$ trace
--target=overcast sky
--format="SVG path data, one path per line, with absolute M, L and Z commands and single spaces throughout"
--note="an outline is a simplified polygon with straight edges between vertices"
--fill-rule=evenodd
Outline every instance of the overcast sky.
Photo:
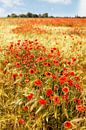
M 1 18 L 3 16 L 7 16 L 9 14 L 13 13 L 17 13 L 17 14 L 30 12 L 40 14 L 38 13 L 43 13 L 47 12 L 49 15 L 60 16 L 74 16 L 78 14 L 80 16 L 86 16 L 86 0 L 0 0 L 0 14 Z

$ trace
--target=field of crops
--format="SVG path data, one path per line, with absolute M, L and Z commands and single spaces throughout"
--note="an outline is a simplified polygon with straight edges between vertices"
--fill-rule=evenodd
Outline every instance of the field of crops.
M 86 130 L 86 19 L 78 18 L 27 18 L 2 18 L 0 21 L 0 130 Z

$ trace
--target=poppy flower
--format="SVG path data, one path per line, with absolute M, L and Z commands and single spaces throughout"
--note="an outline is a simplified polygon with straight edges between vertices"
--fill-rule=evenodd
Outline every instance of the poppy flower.
M 77 105 L 76 108 L 76 110 L 80 112 L 84 112 L 86 109 L 86 107 L 83 105 Z
M 79 105 L 83 102 L 82 101 L 81 99 L 77 99 L 76 97 L 73 99 L 74 103 L 75 103 Z
M 30 69 L 29 72 L 29 74 L 35 74 L 35 73 L 34 69 Z
M 46 90 L 46 96 L 50 97 L 53 93 L 52 89 L 50 88 Z
M 60 97 L 56 95 L 53 97 L 53 100 L 55 105 L 60 104 Z
M 30 82 L 29 81 L 28 77 L 26 77 L 25 82 L 26 83 Z
M 14 73 L 13 76 L 14 80 L 18 75 L 17 73 Z
M 73 79 L 72 81 L 69 77 L 69 79 L 67 79 L 67 82 L 69 86 L 74 86 Z
M 40 105 L 46 105 L 47 101 L 45 99 L 41 99 L 38 101 Z
M 53 64 L 56 66 L 60 65 L 59 64 L 59 61 L 57 60 L 53 60 Z
M 74 76 L 75 74 L 72 70 L 70 73 L 71 76 Z
M 18 120 L 19 124 L 23 124 L 24 125 L 25 124 L 25 120 L 21 118 L 21 119 Z
M 33 98 L 33 94 L 31 92 L 27 97 L 28 100 L 31 100 Z
M 58 77 L 54 74 L 52 74 L 53 81 L 54 80 L 58 79 L 56 78 Z
M 64 127 L 68 129 L 69 129 L 73 126 L 72 125 L 70 121 L 65 121 L 64 123 Z
M 43 65 L 49 67 L 52 65 L 48 62 L 44 62 Z
M 45 72 L 45 76 L 47 77 L 51 77 L 52 79 L 52 73 L 50 72 Z
M 59 80 L 60 82 L 60 84 L 64 84 L 66 80 L 67 79 L 65 75 L 62 75 Z
M 34 85 L 39 87 L 42 86 L 42 81 L 39 79 L 37 79 L 34 81 Z
M 65 86 L 62 88 L 62 92 L 65 94 L 67 94 L 69 92 L 69 88 Z
M 69 97 L 67 96 L 69 95 L 63 95 L 62 98 L 64 101 L 68 102 Z
M 28 109 L 28 106 L 24 106 L 21 108 L 25 111 L 29 110 Z

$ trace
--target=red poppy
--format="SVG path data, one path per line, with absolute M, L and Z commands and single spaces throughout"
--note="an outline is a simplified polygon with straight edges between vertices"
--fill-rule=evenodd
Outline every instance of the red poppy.
M 64 83 L 66 80 L 67 79 L 65 75 L 62 75 L 59 80 L 60 82 L 60 84 L 64 84 Z
M 68 95 L 63 95 L 62 98 L 64 100 L 67 102 L 68 102 L 68 97 L 69 99 Z
M 28 106 L 24 106 L 21 108 L 25 111 L 29 110 L 28 109 Z
M 30 82 L 29 81 L 28 77 L 26 77 L 25 82 L 26 83 Z
M 8 60 L 5 60 L 4 63 L 5 65 L 8 64 Z
M 21 77 L 24 75 L 21 73 L 18 75 Z
M 81 86 L 79 84 L 75 84 L 75 88 L 78 90 L 81 90 Z
M 47 77 L 51 77 L 52 79 L 52 73 L 50 72 L 45 72 L 45 76 Z
M 72 59 L 73 62 L 77 60 L 76 59 L 74 56 Z
M 67 78 L 67 82 L 69 86 L 74 86 L 73 81 L 72 79 L 71 81 L 70 77 L 68 80 Z
M 77 105 L 76 108 L 76 110 L 80 112 L 84 112 L 86 109 L 86 107 L 83 105 Z
M 47 57 L 41 56 L 34 61 L 36 62 L 41 62 L 47 59 L 45 58 Z
M 25 120 L 21 118 L 21 119 L 18 120 L 19 124 L 23 124 L 24 125 L 25 124 Z
M 34 69 L 30 69 L 29 72 L 29 74 L 35 74 L 35 73 Z
M 56 86 L 55 84 L 54 89 L 56 92 L 59 88 L 59 86 L 57 85 Z
M 80 81 L 80 78 L 77 76 L 75 76 L 75 80 Z
M 18 68 L 20 68 L 20 63 L 19 62 L 15 62 L 15 66 Z
M 74 98 L 73 100 L 76 104 L 80 105 L 82 102 L 82 100 L 80 99 Z
M 53 93 L 52 89 L 50 88 L 46 90 L 46 96 L 50 97 Z
M 59 64 L 59 61 L 57 60 L 53 60 L 53 64 L 56 66 L 60 65 Z
M 38 101 L 40 105 L 46 105 L 47 101 L 45 99 L 41 99 Z
M 69 92 L 69 88 L 65 86 L 62 88 L 62 92 L 65 94 L 67 94 Z
M 39 87 L 42 86 L 42 81 L 39 79 L 37 79 L 34 81 L 34 85 Z
M 70 74 L 72 76 L 74 76 L 75 75 L 73 71 L 71 71 Z
M 60 97 L 56 95 L 54 97 L 53 95 L 53 100 L 55 105 L 60 104 Z
M 16 72 L 14 75 L 13 73 L 13 78 L 15 79 L 18 75 Z
M 30 93 L 27 97 L 28 100 L 31 100 L 33 97 L 33 93 Z
M 49 67 L 52 65 L 48 62 L 44 62 L 43 65 Z
M 64 123 L 64 127 L 68 129 L 69 129 L 73 126 L 72 125 L 70 121 L 65 121 Z
M 54 74 L 52 74 L 53 81 L 54 80 L 58 79 L 56 78 L 58 77 Z

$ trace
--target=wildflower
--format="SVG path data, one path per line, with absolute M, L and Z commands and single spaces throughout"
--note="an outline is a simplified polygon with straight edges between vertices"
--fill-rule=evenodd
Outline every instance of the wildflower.
M 72 76 L 74 76 L 75 75 L 73 71 L 71 71 L 70 74 Z
M 31 100 L 33 97 L 33 93 L 30 93 L 27 97 L 28 100 Z
M 57 78 L 57 76 L 53 74 L 52 76 L 53 80 L 56 80 Z
M 60 84 L 64 84 L 64 83 L 66 80 L 66 76 L 64 75 L 65 76 L 62 75 L 59 80 L 60 82 Z
M 23 124 L 24 125 L 25 124 L 25 120 L 21 118 L 21 119 L 18 120 L 19 124 Z
M 69 99 L 68 95 L 63 95 L 62 98 L 64 100 L 67 102 L 68 102 L 68 97 Z
M 69 79 L 67 79 L 67 82 L 69 86 L 73 86 L 74 84 L 73 83 L 73 79 L 72 81 L 69 77 Z
M 4 63 L 5 65 L 8 64 L 8 60 L 5 60 Z
M 28 109 L 28 106 L 24 106 L 21 108 L 25 111 L 29 110 Z
M 86 109 L 86 107 L 83 105 L 77 105 L 76 108 L 76 110 L 80 112 L 84 112 Z
M 18 68 L 20 68 L 20 63 L 19 62 L 15 62 L 15 66 Z
M 34 81 L 34 85 L 39 87 L 42 86 L 42 81 L 39 79 L 37 79 Z
M 59 64 L 59 61 L 57 60 L 53 60 L 53 64 L 56 66 L 60 65 Z
M 74 57 L 72 57 L 72 62 L 75 62 L 76 60 L 76 58 Z
M 75 88 L 78 90 L 81 90 L 81 86 L 79 84 L 75 84 Z
M 35 73 L 34 69 L 30 69 L 29 72 L 29 74 L 35 74 Z
M 43 65 L 49 67 L 52 65 L 48 62 L 44 62 Z
M 56 86 L 55 84 L 54 89 L 56 92 L 59 88 L 59 86 L 57 85 Z
M 18 75 L 21 77 L 24 75 L 21 73 Z
M 65 71 L 67 71 L 67 68 L 65 67 L 62 69 Z
M 18 75 L 17 73 L 14 73 L 13 76 L 14 80 Z
M 80 81 L 80 78 L 77 76 L 75 76 L 75 80 L 78 81 Z
M 53 93 L 52 89 L 50 88 L 46 90 L 46 96 L 50 97 Z
M 47 59 L 45 58 L 47 57 L 41 56 L 34 61 L 36 62 L 39 63 L 37 62 L 41 62 Z
M 46 105 L 47 101 L 45 99 L 41 99 L 38 101 L 40 105 Z
M 71 122 L 69 121 L 65 121 L 64 123 L 64 127 L 68 129 L 69 127 L 69 130 L 72 126 Z
M 69 92 L 69 88 L 65 86 L 62 88 L 62 92 L 65 94 L 67 94 Z
M 45 72 L 45 76 L 47 77 L 51 77 L 52 79 L 52 73 L 50 72 Z
M 60 104 L 60 97 L 56 95 L 53 97 L 53 100 L 55 105 Z
M 79 106 L 81 104 L 82 100 L 81 99 L 77 99 L 76 97 L 74 98 L 73 99 L 74 103 L 78 104 Z
M 29 81 L 28 77 L 26 77 L 25 82 L 26 83 L 30 82 Z

